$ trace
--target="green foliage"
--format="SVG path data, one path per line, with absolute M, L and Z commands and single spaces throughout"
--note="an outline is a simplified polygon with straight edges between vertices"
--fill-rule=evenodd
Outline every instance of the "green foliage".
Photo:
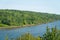
M 3 24 L 10 26 L 21 26 L 34 24 L 40 24 L 50 22 L 57 20 L 60 20 L 60 15 L 51 14 L 45 13 L 47 14 L 39 12 L 26 11 L 13 10 L 10 10 L 6 9 L 4 10 L 0 10 L 0 23 Z M 1 26 L 0 25 L 0 27 L 1 27 Z
M 0 27 L 5 27 L 9 25 L 1 24 L 0 23 Z
M 43 40 L 60 40 L 60 30 L 57 30 L 56 26 L 55 28 L 51 28 L 51 31 L 48 27 L 47 29 L 49 30 L 46 30 L 46 32 L 43 37 Z
M 37 40 L 41 40 L 43 39 L 39 36 L 38 35 Z
M 9 40 L 8 36 L 6 36 L 5 40 Z
M 42 40 L 42 38 L 38 37 L 37 38 L 28 33 L 28 34 L 23 35 L 20 37 L 15 40 Z

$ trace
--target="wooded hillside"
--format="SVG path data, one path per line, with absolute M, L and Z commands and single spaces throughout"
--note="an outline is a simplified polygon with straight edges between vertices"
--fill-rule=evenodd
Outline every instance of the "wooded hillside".
M 46 23 L 58 20 L 60 20 L 60 15 L 51 14 L 38 12 L 28 11 L 15 10 L 10 10 L 6 9 L 4 10 L 0 10 L 0 25 L 1 27 L 6 26 L 21 26 L 25 25 L 38 24 Z

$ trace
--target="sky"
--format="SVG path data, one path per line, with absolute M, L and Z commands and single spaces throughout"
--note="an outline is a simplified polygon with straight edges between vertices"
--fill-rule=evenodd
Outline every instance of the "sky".
M 0 9 L 10 9 L 21 10 L 32 11 L 43 12 L 56 14 L 60 15 L 60 0 L 0 0 Z

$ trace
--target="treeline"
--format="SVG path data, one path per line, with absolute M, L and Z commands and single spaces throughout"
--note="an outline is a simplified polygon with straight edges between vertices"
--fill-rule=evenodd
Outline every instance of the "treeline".
M 21 26 L 25 25 L 38 24 L 46 23 L 51 22 L 56 20 L 60 20 L 60 15 L 51 14 L 38 12 L 26 11 L 14 10 L 7 10 L 9 9 L 2 10 L 1 8 L 0 13 L 0 27 L 11 26 Z
M 60 40 L 60 30 L 59 30 L 55 27 L 56 28 L 51 28 L 51 29 L 47 27 L 46 31 L 43 35 L 41 38 L 41 36 L 35 37 L 32 35 L 28 33 L 24 35 L 22 35 L 19 37 L 15 39 L 12 38 L 11 40 Z M 7 36 L 6 39 L 7 40 L 9 40 Z

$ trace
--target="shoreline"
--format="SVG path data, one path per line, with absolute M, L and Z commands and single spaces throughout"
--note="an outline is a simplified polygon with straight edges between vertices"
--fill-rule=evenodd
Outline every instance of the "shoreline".
M 13 29 L 20 28 L 29 27 L 34 26 L 39 24 L 30 24 L 32 25 L 28 25 L 18 26 L 12 26 L 4 27 L 0 27 L 0 29 Z
M 31 24 L 19 26 L 12 26 L 4 27 L 0 27 L 0 29 L 13 29 L 20 28 L 29 27 L 37 25 L 42 25 L 39 23 L 37 24 Z M 44 24 L 50 23 L 52 22 L 48 22 L 46 23 L 41 23 Z M 58 21 L 60 20 L 55 20 Z M 53 22 L 55 22 L 54 20 Z

